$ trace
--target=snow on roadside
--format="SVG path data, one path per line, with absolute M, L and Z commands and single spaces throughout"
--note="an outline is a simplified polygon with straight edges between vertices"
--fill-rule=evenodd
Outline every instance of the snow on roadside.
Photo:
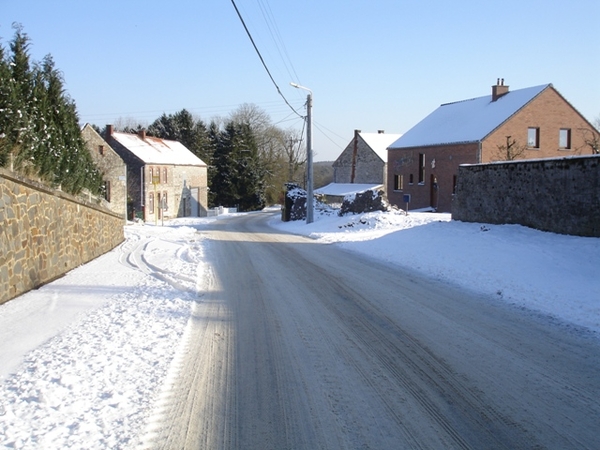
M 491 298 L 544 314 L 579 327 L 585 327 L 596 333 L 600 332 L 600 278 L 597 273 L 600 266 L 600 239 L 563 235 L 541 231 L 517 225 L 494 225 L 451 221 L 451 214 L 437 213 L 396 211 L 388 213 L 367 213 L 340 217 L 335 212 L 317 215 L 312 225 L 301 221 L 283 223 L 276 217 L 269 224 L 278 229 L 308 236 L 320 242 L 334 244 L 375 259 L 419 271 L 436 279 L 457 284 Z
M 112 295 L 103 304 L 27 355 L 23 365 L 18 372 L 6 378 L 0 386 L 0 447 L 5 448 L 32 449 L 83 448 L 123 448 L 135 446 L 140 429 L 144 426 L 151 404 L 164 380 L 181 341 L 195 302 L 202 272 L 202 243 L 195 229 L 189 227 L 167 228 L 130 226 L 126 228 L 127 239 L 121 249 L 112 252 L 121 252 L 121 276 L 126 278 L 131 270 L 150 271 L 140 284 Z M 68 273 L 61 281 L 65 287 L 79 290 L 81 296 L 86 296 L 86 286 L 70 285 Z M 85 266 L 76 270 L 85 271 Z
M 0 307 L 0 365 L 9 361 L 10 371 L 0 371 L 0 448 L 14 449 L 111 448 L 132 448 L 136 446 L 164 386 L 184 348 L 187 325 L 205 282 L 208 268 L 205 258 L 206 243 L 200 230 L 214 219 L 174 219 L 166 226 L 126 226 L 126 240 L 121 247 L 71 272 L 56 282 L 26 294 Z M 596 275 L 600 262 L 600 239 L 558 235 L 513 225 L 492 225 L 452 222 L 447 214 L 412 212 L 408 215 L 397 213 L 370 213 L 340 217 L 333 213 L 316 214 L 313 225 L 301 221 L 282 223 L 278 213 L 268 222 L 276 229 L 308 236 L 326 245 L 334 244 L 374 259 L 415 269 L 440 280 L 459 284 L 483 294 L 484 298 L 508 302 L 529 310 L 536 310 L 599 333 L 600 327 L 600 278 Z M 20 340 L 29 345 L 13 350 L 13 345 Z M 12 366 L 20 353 L 22 364 Z M 43 312 L 32 318 L 40 308 Z

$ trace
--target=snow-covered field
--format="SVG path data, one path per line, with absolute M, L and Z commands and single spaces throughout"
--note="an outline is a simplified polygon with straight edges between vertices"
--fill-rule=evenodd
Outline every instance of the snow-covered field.
M 208 267 L 206 255 L 209 243 L 201 231 L 213 220 L 227 220 L 227 216 L 207 219 L 176 219 L 165 226 L 131 225 L 126 227 L 126 240 L 122 246 L 46 286 L 0 306 L 0 448 L 13 449 L 106 448 L 137 448 L 154 408 L 160 404 L 160 391 L 176 368 L 185 346 L 186 326 L 206 280 Z M 586 330 L 596 336 L 600 330 L 600 239 L 557 235 L 513 225 L 489 225 L 452 222 L 449 215 L 413 212 L 407 216 L 401 213 L 372 213 L 353 216 L 316 215 L 313 225 L 302 222 L 282 223 L 277 213 L 269 224 L 279 230 L 306 235 L 326 245 L 338 245 L 376 259 L 418 270 L 440 280 L 456 283 L 482 293 L 482 301 L 502 301 L 547 315 L 573 330 Z

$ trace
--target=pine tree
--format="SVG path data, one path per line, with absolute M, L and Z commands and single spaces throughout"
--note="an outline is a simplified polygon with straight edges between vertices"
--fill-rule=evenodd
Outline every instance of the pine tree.
M 20 25 L 14 24 L 15 35 L 10 44 L 12 55 L 7 59 L 2 48 L 0 55 L 0 110 L 0 165 L 7 165 L 12 158 L 12 169 L 27 175 L 34 175 L 53 186 L 61 185 L 65 191 L 75 194 L 86 188 L 95 193 L 100 193 L 101 176 L 88 151 L 80 132 L 75 104 L 65 92 L 62 74 L 56 69 L 51 56 L 46 56 L 41 64 L 31 62 L 28 53 L 29 39 Z
M 209 164 L 211 155 L 207 129 L 205 124 L 200 120 L 195 120 L 193 116 L 185 109 L 171 115 L 164 114 L 149 126 L 147 131 L 149 135 L 165 139 L 178 141 L 207 164 Z
M 209 131 L 209 136 L 213 139 L 214 151 L 212 158 L 211 184 L 211 201 L 213 205 L 236 206 L 242 211 L 250 211 L 260 209 L 265 205 L 264 192 L 264 171 L 261 166 L 258 156 L 258 150 L 253 132 L 249 124 L 242 124 L 229 121 L 223 131 L 217 133 L 213 123 Z
M 15 31 L 14 37 L 10 44 L 12 55 L 9 61 L 12 93 L 11 110 L 6 112 L 10 115 L 10 126 L 7 127 L 6 131 L 14 160 L 14 167 L 26 173 L 32 173 L 36 138 L 33 128 L 35 109 L 33 93 L 33 79 L 30 65 L 29 48 L 29 36 L 23 32 L 21 24 L 12 24 Z
M 4 47 L 0 45 L 0 167 L 6 166 L 9 162 L 9 157 L 12 150 L 12 143 L 9 129 L 12 125 L 13 120 L 12 116 L 14 110 L 13 105 L 13 94 L 12 81 L 10 67 L 6 59 Z

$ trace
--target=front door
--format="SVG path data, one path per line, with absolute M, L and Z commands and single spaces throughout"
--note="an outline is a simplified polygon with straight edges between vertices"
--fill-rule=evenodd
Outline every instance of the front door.
M 432 174 L 430 176 L 430 206 L 436 210 L 437 210 L 438 206 L 438 192 L 439 188 L 438 184 L 437 177 Z

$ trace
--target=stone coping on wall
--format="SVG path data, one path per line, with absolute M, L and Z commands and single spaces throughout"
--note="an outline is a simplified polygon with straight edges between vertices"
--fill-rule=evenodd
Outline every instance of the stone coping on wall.
M 8 180 L 37 190 L 44 193 L 55 196 L 67 201 L 74 202 L 112 216 L 123 219 L 125 224 L 125 218 L 124 216 L 113 211 L 102 205 L 103 199 L 90 194 L 82 193 L 76 196 L 63 191 L 57 188 L 53 188 L 43 183 L 24 176 L 18 173 L 0 167 L 0 178 L 4 178 Z M 95 201 L 90 201 L 90 199 L 94 199 Z

